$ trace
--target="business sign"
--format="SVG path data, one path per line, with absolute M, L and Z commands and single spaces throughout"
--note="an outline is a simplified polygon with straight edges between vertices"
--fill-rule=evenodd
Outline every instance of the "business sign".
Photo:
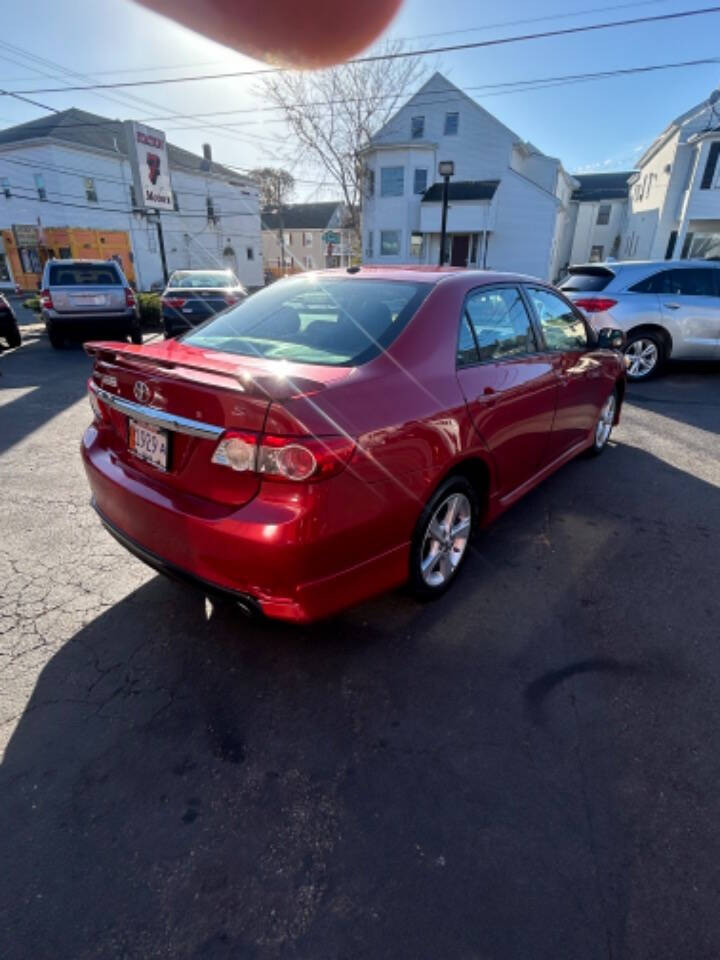
M 164 132 L 146 126 L 132 121 L 125 121 L 124 125 L 129 159 L 133 176 L 137 206 L 159 210 L 172 210 L 174 206 L 173 195 L 168 164 L 167 145 Z
M 341 241 L 341 235 L 337 232 L 328 230 L 322 234 L 322 239 L 325 244 L 339 244 Z
M 15 240 L 16 246 L 20 248 L 33 248 L 39 246 L 39 230 L 37 225 L 31 225 L 13 224 L 12 229 Z

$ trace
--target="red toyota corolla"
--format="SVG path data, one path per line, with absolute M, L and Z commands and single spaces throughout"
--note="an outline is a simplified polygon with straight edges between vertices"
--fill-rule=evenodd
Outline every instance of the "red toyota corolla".
M 557 468 L 583 451 L 601 452 L 619 415 L 625 384 L 619 331 L 594 333 L 574 306 L 545 283 L 521 276 L 427 268 L 350 268 L 281 280 L 176 340 L 137 346 L 106 342 L 87 345 L 96 362 L 88 389 L 95 418 L 83 437 L 82 451 L 96 509 L 109 531 L 133 553 L 160 571 L 187 577 L 237 598 L 239 604 L 285 620 L 309 622 L 408 581 L 419 596 L 430 599 L 448 588 L 465 558 L 471 536 Z

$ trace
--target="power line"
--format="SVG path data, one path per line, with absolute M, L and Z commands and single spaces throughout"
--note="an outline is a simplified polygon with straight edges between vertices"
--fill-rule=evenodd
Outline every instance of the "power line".
M 608 29 L 660 22 L 668 22 L 690 17 L 720 13 L 720 5 L 691 10 L 566 28 L 549 31 L 413 50 L 370 55 L 347 61 L 348 64 L 380 62 L 497 46 L 534 40 L 567 36 Z M 246 71 L 239 71 L 215 74 L 187 75 L 182 77 L 115 82 L 111 83 L 39 88 L 14 91 L 3 91 L 2 95 L 27 95 L 74 92 L 193 82 L 285 73 L 284 69 L 267 67 Z
M 104 207 L 94 203 L 79 204 L 47 199 L 40 201 L 37 196 L 12 193 L 11 199 L 15 198 L 27 200 L 33 200 L 43 204 L 57 205 L 65 207 L 86 209 L 90 210 L 126 214 L 138 214 L 140 211 L 129 208 L 116 208 Z M 185 213 L 181 211 L 165 211 L 166 214 L 173 214 L 183 219 L 208 219 L 207 213 Z M 218 208 L 218 218 L 250 216 L 258 215 L 250 211 L 225 212 Z

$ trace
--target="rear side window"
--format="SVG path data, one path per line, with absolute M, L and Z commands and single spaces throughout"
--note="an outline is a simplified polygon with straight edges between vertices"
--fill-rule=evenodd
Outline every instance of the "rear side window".
M 538 288 L 529 288 L 528 292 L 539 320 L 547 348 L 552 351 L 564 352 L 588 348 L 587 330 L 584 322 L 565 301 L 549 290 Z
M 480 361 L 500 360 L 508 357 L 536 352 L 537 348 L 530 318 L 518 289 L 511 287 L 506 288 L 492 288 L 477 291 L 468 297 L 465 308 L 465 314 L 477 346 L 477 355 Z
M 78 264 L 58 264 L 50 266 L 49 277 L 49 286 L 105 286 L 120 285 L 122 281 L 118 272 L 112 264 L 104 265 L 91 264 L 86 266 Z
M 564 279 L 560 285 L 560 289 L 566 292 L 596 292 L 604 290 L 613 278 L 613 274 L 609 272 L 595 272 L 571 271 L 568 276 Z
M 680 268 L 676 269 L 660 271 L 630 288 L 631 292 L 649 293 L 678 296 L 720 296 L 720 291 L 716 286 L 714 275 L 717 271 L 709 268 Z
M 301 363 L 344 366 L 365 363 L 389 346 L 407 324 L 431 289 L 431 284 L 409 282 L 344 278 L 326 279 L 301 277 L 279 282 L 263 289 L 236 307 L 225 312 L 182 338 L 185 343 L 207 349 L 214 349 L 246 356 L 255 356 Z

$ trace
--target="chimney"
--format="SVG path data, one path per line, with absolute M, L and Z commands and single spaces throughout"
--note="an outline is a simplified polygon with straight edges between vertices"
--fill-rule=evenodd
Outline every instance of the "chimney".
M 211 145 L 207 143 L 202 145 L 203 160 L 202 167 L 205 170 L 210 170 L 212 162 L 212 152 Z

